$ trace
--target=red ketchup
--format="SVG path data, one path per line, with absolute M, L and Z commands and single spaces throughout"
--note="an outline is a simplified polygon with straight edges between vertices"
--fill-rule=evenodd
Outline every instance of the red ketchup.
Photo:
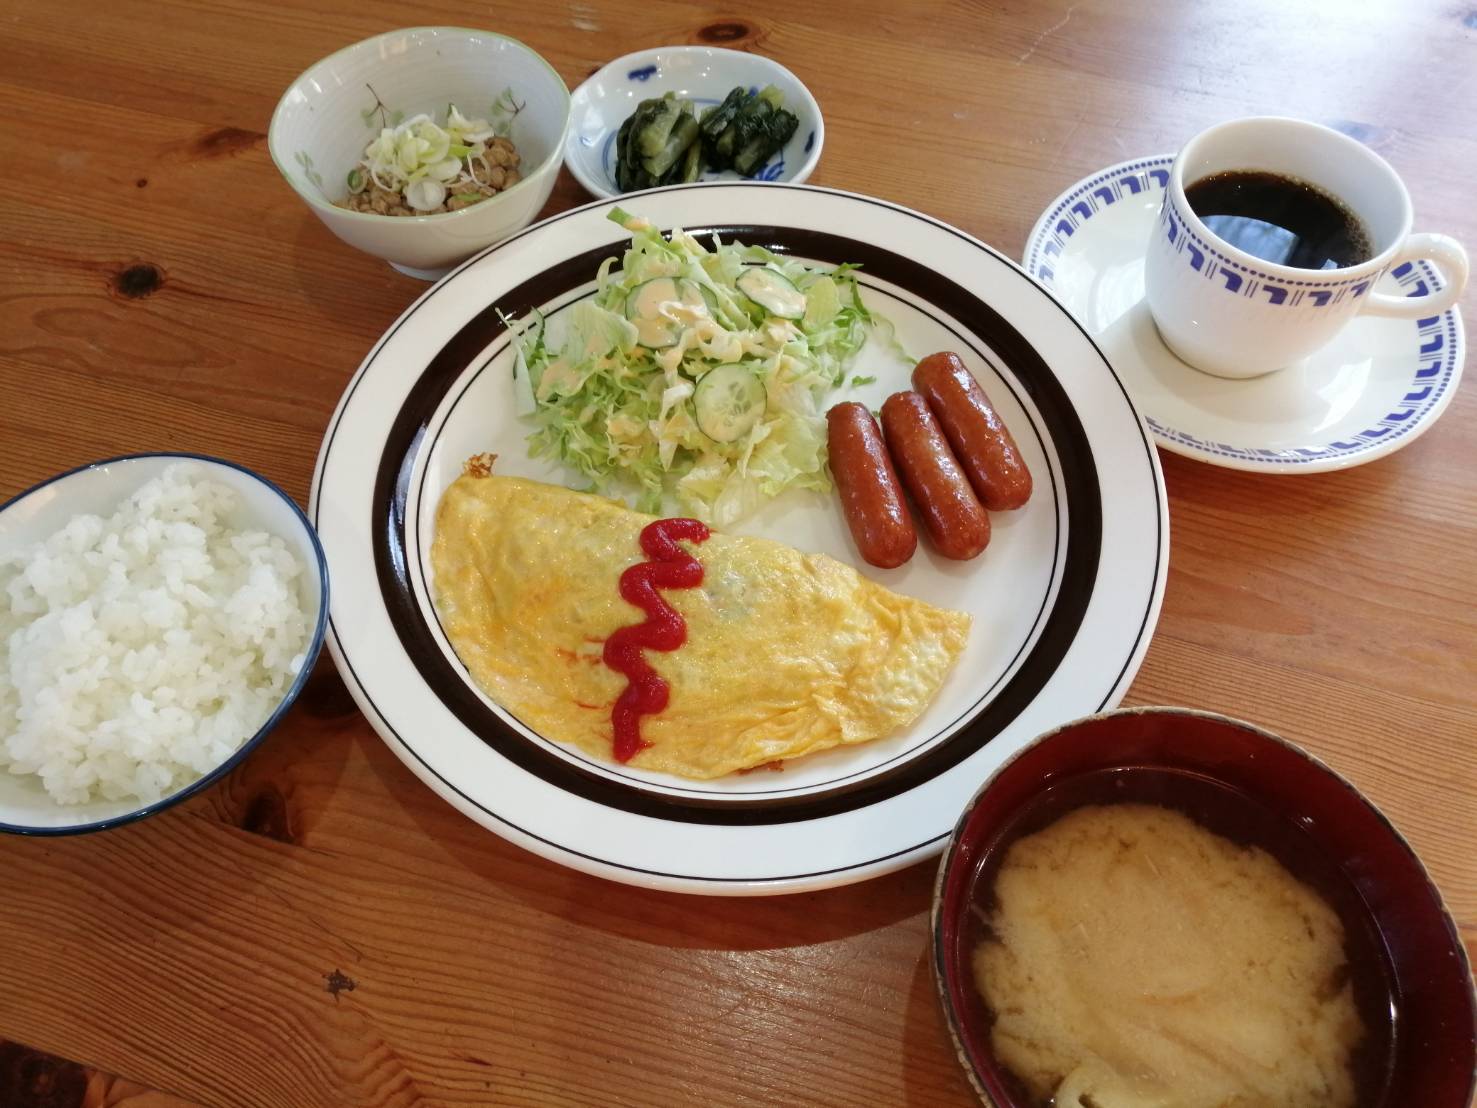
M 658 594 L 658 588 L 693 588 L 703 583 L 704 566 L 677 541 L 705 542 L 710 533 L 708 526 L 694 519 L 660 519 L 643 529 L 639 543 L 649 560 L 625 569 L 618 585 L 622 598 L 648 613 L 645 622 L 620 628 L 606 640 L 603 651 L 604 664 L 628 677 L 628 685 L 614 704 L 612 719 L 614 731 L 613 756 L 622 764 L 650 745 L 640 738 L 640 716 L 664 711 L 669 699 L 669 684 L 646 662 L 643 649 L 671 652 L 685 643 L 688 632 L 683 618 Z

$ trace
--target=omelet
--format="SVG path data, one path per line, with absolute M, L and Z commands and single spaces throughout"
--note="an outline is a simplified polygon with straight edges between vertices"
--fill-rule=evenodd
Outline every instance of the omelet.
M 670 653 L 644 652 L 671 690 L 665 710 L 641 717 L 641 736 L 647 744 L 627 764 L 647 770 L 701 780 L 895 733 L 919 717 L 964 649 L 971 617 L 893 593 L 832 558 L 764 539 L 713 533 L 705 542 L 684 544 L 703 566 L 702 584 L 661 593 L 686 623 L 687 641 Z M 627 680 L 602 661 L 604 642 L 613 632 L 647 617 L 618 593 L 622 571 L 645 560 L 639 535 L 655 519 L 601 497 L 524 479 L 498 476 L 471 464 L 441 497 L 431 555 L 434 599 L 446 635 L 475 682 L 496 702 L 540 735 L 612 761 L 612 709 Z

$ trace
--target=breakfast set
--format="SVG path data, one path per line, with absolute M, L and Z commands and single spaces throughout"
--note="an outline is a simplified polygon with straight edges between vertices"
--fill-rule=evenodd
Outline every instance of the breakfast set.
M 552 67 L 524 44 L 489 32 L 427 26 L 380 35 L 318 61 L 283 93 L 267 141 L 285 181 L 341 240 L 432 284 L 370 348 L 326 426 L 307 505 L 227 459 L 146 452 L 59 474 L 0 506 L 0 623 L 14 656 L 0 700 L 0 830 L 32 835 L 104 831 L 163 810 L 230 774 L 294 704 L 323 646 L 375 732 L 427 787 L 483 827 L 559 865 L 647 888 L 725 896 L 813 891 L 881 875 L 942 853 L 932 913 L 934 979 L 957 1054 L 979 1097 L 991 1105 L 1466 1104 L 1477 1063 L 1477 1010 L 1466 953 L 1438 892 L 1401 834 L 1338 771 L 1255 724 L 1185 708 L 1118 709 L 1153 636 L 1168 572 L 1170 516 L 1157 449 L 1268 477 L 1344 469 L 1384 458 L 1430 430 L 1463 374 L 1466 252 L 1453 238 L 1420 231 L 1406 187 L 1385 159 L 1341 132 L 1290 117 L 1233 118 L 1189 138 L 1176 153 L 1135 157 L 1087 176 L 1045 207 L 1017 262 L 954 227 L 886 200 L 806 185 L 826 141 L 820 106 L 795 74 L 760 55 L 699 46 L 651 49 L 610 61 L 571 94 Z M 1217 967 L 1216 943 L 1183 935 L 1212 925 L 1250 935 L 1275 969 Z M 538 221 L 564 165 L 596 200 Z M 1178 1054 L 1145 998 L 1163 995 L 1199 1046 Z M 230 743 L 198 740 L 219 716 L 238 729 Z M 1081 940 L 1094 918 L 1146 920 Z M 1244 920 L 1204 882 L 1237 889 Z M 1021 1001 L 1012 981 L 1055 982 Z M 989 500 L 992 471 L 1010 494 Z

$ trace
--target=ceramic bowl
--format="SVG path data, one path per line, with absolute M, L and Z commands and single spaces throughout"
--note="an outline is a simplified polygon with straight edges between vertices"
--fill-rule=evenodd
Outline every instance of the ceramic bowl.
M 347 47 L 310 67 L 284 93 L 269 125 L 268 146 L 278 169 L 313 211 L 342 240 L 416 277 L 435 277 L 485 247 L 508 237 L 531 223 L 549 197 L 561 165 L 570 116 L 570 98 L 564 82 L 548 62 L 521 42 L 492 32 L 449 27 L 421 27 L 389 32 Z M 457 211 L 424 216 L 386 216 L 350 211 L 335 205 L 348 194 L 347 177 L 383 123 L 424 113 L 442 122 L 448 103 L 455 103 L 468 117 L 489 119 L 500 133 L 508 133 L 520 154 L 522 180 L 504 193 Z
M 772 84 L 781 91 L 786 108 L 795 114 L 799 123 L 792 140 L 755 175 L 754 180 L 800 183 L 808 179 L 819 159 L 824 140 L 824 124 L 818 104 L 804 84 L 789 69 L 761 55 L 718 48 L 679 46 L 638 51 L 612 61 L 586 80 L 574 93 L 572 126 L 567 140 L 566 161 L 574 177 L 595 197 L 613 197 L 620 194 L 615 177 L 616 164 L 615 137 L 621 125 L 644 99 L 660 97 L 668 91 L 694 102 L 698 110 L 721 101 L 736 86 L 759 88 Z M 719 172 L 703 171 L 702 180 L 741 181 L 747 179 L 730 170 Z
M 994 1058 L 990 1043 L 991 1018 L 972 978 L 971 958 L 986 931 L 983 913 L 1001 857 L 1018 828 L 1035 829 L 1080 803 L 1132 799 L 1177 808 L 1219 833 L 1261 846 L 1316 887 L 1344 921 L 1356 999 L 1379 1048 L 1369 1057 L 1361 1108 L 1463 1108 L 1470 1103 L 1477 1055 L 1477 1009 L 1467 957 L 1452 919 L 1417 856 L 1393 826 L 1346 780 L 1296 746 L 1248 723 L 1188 709 L 1148 708 L 1111 712 L 1077 721 L 1040 737 L 997 770 L 963 812 L 941 862 L 932 915 L 935 982 L 955 1051 L 980 1100 L 993 1108 L 1029 1108 L 1017 1084 Z M 1146 796 L 1144 781 L 1158 782 Z
M 299 585 L 299 597 L 311 632 L 301 671 L 269 718 L 221 764 L 167 796 L 145 805 L 136 799 L 98 800 L 77 806 L 55 804 L 35 776 L 13 775 L 0 768 L 0 831 L 25 834 L 52 835 L 98 831 L 124 824 L 163 810 L 196 793 L 230 771 L 275 727 L 303 689 L 324 641 L 328 612 L 327 563 L 311 523 L 287 494 L 266 479 L 231 462 L 194 454 L 152 453 L 103 460 L 64 473 L 20 493 L 0 507 L 0 558 L 50 536 L 78 514 L 109 515 L 136 489 L 178 461 L 204 468 L 206 476 L 233 489 L 240 497 L 233 527 L 263 530 L 280 537 L 304 569 Z

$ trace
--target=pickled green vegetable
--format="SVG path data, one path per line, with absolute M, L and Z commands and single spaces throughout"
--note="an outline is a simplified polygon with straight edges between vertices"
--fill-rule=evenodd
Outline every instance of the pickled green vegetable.
M 798 117 L 784 108 L 782 93 L 772 85 L 755 92 L 737 86 L 719 104 L 706 108 L 699 119 L 690 102 L 677 99 L 673 93 L 640 102 L 633 114 L 622 123 L 616 137 L 616 184 L 623 192 L 697 180 L 704 169 L 731 170 L 749 178 L 755 176 L 798 130 Z

